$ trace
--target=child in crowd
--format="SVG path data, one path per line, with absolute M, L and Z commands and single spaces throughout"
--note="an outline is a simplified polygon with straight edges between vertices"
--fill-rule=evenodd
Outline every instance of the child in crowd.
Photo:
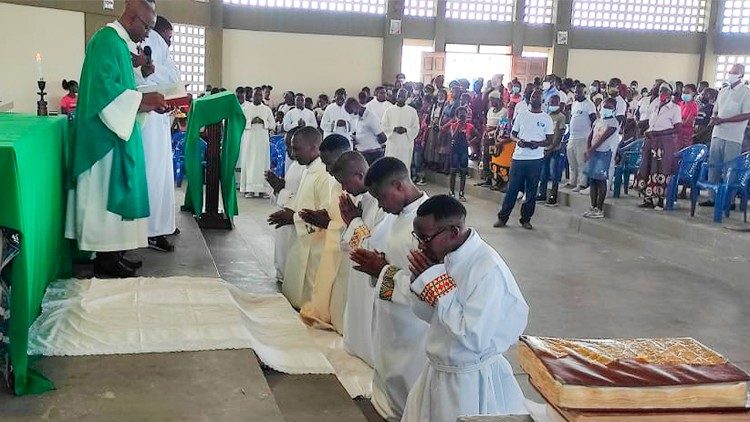
M 699 107 L 695 99 L 697 89 L 694 84 L 688 84 L 683 87 L 683 92 L 681 96 L 682 102 L 680 105 L 682 120 L 683 125 L 677 136 L 677 150 L 685 148 L 693 144 L 693 134 L 695 121 L 699 112 Z
M 478 136 L 473 124 L 468 121 L 467 111 L 465 107 L 459 107 L 456 112 L 456 117 L 442 128 L 450 139 L 451 151 L 450 195 L 455 197 L 455 192 L 456 176 L 460 174 L 459 199 L 462 201 L 467 201 L 464 194 L 466 179 L 468 172 L 468 166 L 469 156 L 468 151 L 470 143 L 475 142 Z
M 275 115 L 275 124 L 276 122 L 275 134 L 283 134 L 284 132 L 283 119 L 284 121 L 284 112 L 280 111 L 277 111 Z
M 595 122 L 593 130 L 589 136 L 588 149 L 584 158 L 587 163 L 587 173 L 590 185 L 591 209 L 582 215 L 588 218 L 604 218 L 603 208 L 607 190 L 607 183 L 612 152 L 618 141 L 619 123 L 615 116 L 616 100 L 610 97 L 603 102 L 601 117 Z
M 75 111 L 77 103 L 78 83 L 73 80 L 62 80 L 62 88 L 68 91 L 66 95 L 61 98 L 60 103 L 60 113 L 68 115 Z

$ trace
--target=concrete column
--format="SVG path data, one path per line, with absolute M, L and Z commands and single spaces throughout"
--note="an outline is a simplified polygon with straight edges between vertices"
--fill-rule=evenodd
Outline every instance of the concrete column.
M 387 11 L 383 39 L 382 82 L 391 82 L 395 80 L 395 75 L 401 72 L 401 65 L 403 41 L 403 33 L 399 34 L 390 34 L 390 28 L 391 20 L 401 20 L 403 25 L 404 5 L 404 0 L 387 0 Z
M 572 17 L 573 5 L 573 1 L 556 1 L 556 9 L 553 14 L 554 20 L 554 27 L 552 44 L 553 48 L 552 59 L 552 73 L 559 75 L 567 75 L 568 60 L 569 52 L 569 44 L 561 45 L 557 43 L 557 31 L 570 31 Z
M 719 18 L 723 13 L 723 7 L 724 1 L 716 0 L 708 0 L 706 22 L 706 30 L 702 45 L 701 44 L 699 67 L 697 70 L 697 81 L 706 80 L 713 86 L 715 77 L 716 59 L 715 46 L 716 40 L 720 31 L 721 22 Z
M 435 29 L 434 34 L 434 43 L 433 47 L 435 52 L 445 52 L 446 36 L 446 6 L 447 0 L 437 0 L 436 3 Z
M 222 87 L 222 81 L 223 40 L 223 5 L 222 0 L 210 0 L 210 23 L 206 28 L 206 48 L 205 69 L 206 75 L 205 79 L 206 85 L 211 85 L 214 87 Z M 226 88 L 231 90 L 231 87 Z
M 511 49 L 512 55 L 515 56 L 520 57 L 523 51 L 525 32 L 525 28 L 526 26 L 524 22 L 526 0 L 516 0 L 514 8 L 514 16 Z

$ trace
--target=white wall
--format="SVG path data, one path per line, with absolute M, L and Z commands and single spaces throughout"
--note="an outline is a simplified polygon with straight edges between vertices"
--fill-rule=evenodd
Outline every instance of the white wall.
M 59 110 L 59 100 L 66 93 L 61 86 L 62 79 L 79 79 L 84 56 L 85 42 L 84 13 L 43 8 L 0 3 L 0 67 L 0 100 L 5 101 L 13 100 L 15 104 L 14 111 L 36 113 L 37 90 L 37 74 L 35 56 L 38 51 L 43 57 L 43 76 L 47 83 L 46 91 L 51 94 L 46 97 L 49 110 Z
M 224 29 L 223 34 L 223 46 L 222 81 L 225 88 L 232 90 L 238 86 L 257 86 L 270 83 L 274 88 L 273 94 L 277 101 L 286 90 L 302 92 L 316 100 L 320 92 L 332 96 L 337 88 L 345 87 L 349 96 L 356 96 L 362 87 L 367 86 L 373 88 L 381 83 L 382 55 L 382 38 L 282 33 Z
M 608 79 L 612 77 L 620 77 L 626 85 L 632 80 L 637 80 L 641 86 L 650 87 L 658 77 L 669 81 L 682 81 L 686 83 L 697 83 L 700 56 L 696 54 L 665 53 L 607 50 L 595 50 L 569 49 L 567 77 L 578 79 L 587 84 L 594 80 Z

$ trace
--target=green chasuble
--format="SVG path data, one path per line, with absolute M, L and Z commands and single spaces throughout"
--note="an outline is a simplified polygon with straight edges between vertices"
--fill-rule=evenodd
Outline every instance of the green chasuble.
M 74 184 L 79 176 L 112 151 L 113 157 L 107 204 L 107 210 L 121 216 L 125 220 L 149 217 L 149 207 L 144 156 L 139 123 L 135 122 L 129 141 L 122 140 L 101 121 L 99 113 L 126 90 L 135 90 L 136 86 L 130 52 L 126 43 L 112 27 L 104 27 L 94 34 L 87 46 L 79 87 L 74 144 L 72 145 L 70 182 Z
M 225 120 L 225 129 L 220 158 L 220 173 L 221 193 L 225 214 L 231 220 L 238 212 L 235 185 L 235 168 L 239 154 L 241 137 L 246 124 L 246 120 L 235 94 L 231 92 L 224 92 L 203 97 L 193 101 L 189 111 L 188 124 L 185 142 L 185 160 L 186 174 L 188 182 L 183 210 L 192 212 L 197 216 L 201 214 L 203 207 L 204 172 L 201 163 L 199 143 L 200 129 L 205 126 Z

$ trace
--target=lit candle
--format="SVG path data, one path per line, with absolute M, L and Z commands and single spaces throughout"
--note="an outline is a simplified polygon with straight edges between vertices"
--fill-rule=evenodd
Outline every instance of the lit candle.
M 43 80 L 42 71 L 42 57 L 41 53 L 36 53 L 36 65 L 37 69 L 38 77 L 40 81 Z

